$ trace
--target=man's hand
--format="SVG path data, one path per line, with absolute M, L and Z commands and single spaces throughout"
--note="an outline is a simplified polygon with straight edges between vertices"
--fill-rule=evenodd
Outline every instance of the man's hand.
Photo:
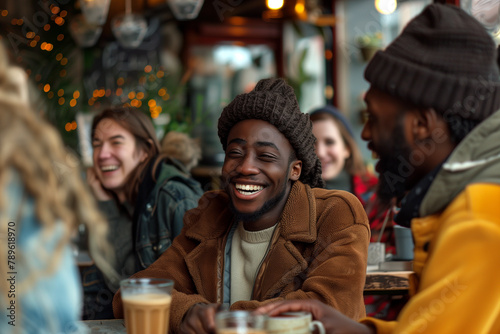
M 215 333 L 215 315 L 218 308 L 220 304 L 197 304 L 192 307 L 189 310 L 180 326 L 180 333 L 185 334 L 208 334 Z
M 295 312 L 302 311 L 311 313 L 314 320 L 317 320 L 323 323 L 327 334 L 352 334 L 356 333 L 363 334 L 371 334 L 375 333 L 373 329 L 357 322 L 345 316 L 338 311 L 323 303 L 317 300 L 294 300 L 290 301 L 282 301 L 268 304 L 257 309 L 254 312 L 258 314 L 267 314 L 270 316 L 275 316 L 285 312 Z
M 93 167 L 89 167 L 91 168 L 87 168 L 86 179 L 95 197 L 98 201 L 104 201 L 111 200 L 112 198 L 109 194 L 103 187 L 100 181 L 97 176 L 95 171 Z

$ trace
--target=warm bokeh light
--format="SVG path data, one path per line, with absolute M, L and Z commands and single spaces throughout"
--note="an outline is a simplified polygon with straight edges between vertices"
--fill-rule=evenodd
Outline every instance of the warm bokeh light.
M 295 12 L 298 14 L 303 14 L 305 11 L 305 7 L 304 3 L 301 2 L 297 2 L 295 6 Z
M 269 9 L 273 10 L 277 10 L 283 7 L 284 3 L 284 0 L 266 0 L 266 4 Z
M 68 59 L 67 58 L 63 58 L 61 61 L 61 65 L 63 65 L 63 66 L 67 64 L 68 63 Z
M 57 37 L 57 38 L 58 41 L 62 41 L 64 39 L 64 35 L 63 34 L 59 34 Z
M 56 60 L 59 61 L 63 58 L 63 57 L 62 53 L 58 53 L 56 56 Z
M 26 32 L 26 37 L 29 39 L 31 39 L 35 37 L 35 33 L 33 32 L 28 32 L 27 34 Z
M 33 47 L 35 47 L 37 45 L 37 41 L 33 40 L 30 42 L 30 46 Z
M 51 27 L 50 24 L 46 24 L 43 29 L 46 31 L 49 31 Z
M 152 99 L 151 98 L 148 102 L 148 106 L 151 108 L 152 108 L 156 106 L 156 100 Z
M 60 77 L 65 77 L 67 73 L 67 71 L 63 69 L 63 70 L 60 71 Z
M 124 78 L 121 77 L 117 79 L 117 84 L 118 86 L 122 86 L 123 85 L 125 81 Z
M 164 71 L 161 71 L 161 70 L 157 72 L 157 77 L 160 78 L 164 77 L 164 73 L 165 75 Z
M 59 105 L 63 105 L 65 102 L 65 100 L 62 96 L 58 101 Z
M 71 123 L 68 122 L 67 124 L 66 122 L 65 129 L 67 132 L 71 131 L 72 128 Z
M 325 50 L 325 59 L 330 60 L 333 58 L 333 52 L 330 50 Z
M 66 17 L 67 16 L 67 12 L 68 11 L 65 10 L 61 11 L 60 16 L 62 17 Z
M 71 99 L 70 101 L 70 105 L 71 107 L 75 107 L 77 103 L 76 99 Z
M 5 17 L 6 16 L 8 15 L 8 10 L 2 10 L 1 15 Z
M 73 121 L 71 124 L 71 128 L 72 130 L 76 130 L 77 129 L 77 125 L 76 121 Z
M 379 13 L 387 15 L 387 14 L 391 14 L 396 10 L 397 6 L 397 0 L 375 0 L 375 7 Z
M 140 100 L 143 99 L 145 94 L 142 92 L 138 92 L 136 96 L 136 98 Z
M 43 87 L 44 92 L 49 92 L 50 90 L 50 85 L 49 84 L 45 84 L 44 89 Z
M 51 8 L 51 12 L 54 14 L 58 14 L 60 10 L 60 8 L 56 6 L 54 6 Z
M 165 88 L 161 88 L 158 92 L 159 97 L 160 96 L 164 96 L 166 94 L 166 90 Z
M 41 50 L 50 51 L 53 49 L 53 45 L 50 43 L 43 42 L 40 46 Z
M 80 97 L 80 93 L 77 89 L 75 92 L 74 90 L 73 97 L 74 99 L 78 99 Z
M 57 93 L 58 96 L 61 97 L 64 95 L 64 89 L 59 89 Z
M 65 22 L 65 21 L 62 17 L 58 17 L 55 19 L 55 23 L 60 26 L 62 26 Z
M 47 95 L 49 99 L 52 99 L 54 96 L 54 94 L 51 90 Z
M 119 88 L 117 89 L 115 94 L 117 95 L 115 96 L 121 96 L 123 93 L 123 89 L 121 88 Z
M 128 97 L 130 100 L 134 99 L 136 94 L 134 93 L 136 92 L 131 91 L 130 93 L 129 91 Z
M 151 65 L 147 65 L 144 70 L 146 73 L 150 73 L 152 70 L 152 66 Z

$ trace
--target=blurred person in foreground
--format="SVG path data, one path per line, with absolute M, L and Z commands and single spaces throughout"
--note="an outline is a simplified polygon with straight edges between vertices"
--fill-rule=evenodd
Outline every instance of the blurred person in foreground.
M 325 182 L 325 188 L 343 190 L 353 193 L 361 202 L 367 214 L 371 232 L 370 242 L 383 242 L 386 254 L 395 254 L 395 243 L 393 228 L 392 210 L 380 205 L 376 195 L 378 180 L 377 176 L 369 172 L 364 162 L 353 132 L 352 127 L 347 119 L 337 108 L 328 105 L 314 109 L 309 113 L 313 126 L 313 133 L 317 140 L 315 145 L 316 153 L 321 162 L 322 170 L 322 177 Z M 389 320 L 395 319 L 406 299 L 399 296 L 394 297 L 389 295 L 383 296 L 368 295 L 364 297 L 367 315 Z M 368 263 L 370 265 L 370 252 L 369 248 Z
M 307 114 L 301 112 L 292 88 L 282 79 L 263 79 L 248 94 L 240 94 L 223 110 L 218 123 L 218 133 L 225 152 L 225 160 L 222 168 L 223 190 L 207 192 L 200 200 L 198 207 L 187 212 L 184 220 L 185 226 L 170 248 L 151 266 L 133 277 L 154 277 L 169 278 L 175 281 L 170 317 L 170 329 L 172 333 L 214 333 L 214 313 L 222 304 L 233 310 L 251 310 L 271 301 L 290 299 L 318 299 L 357 320 L 365 314 L 362 292 L 365 281 L 367 248 L 370 233 L 365 212 L 356 197 L 347 192 L 321 189 L 323 185 L 320 162 L 315 153 L 311 122 Z M 115 317 L 123 317 L 121 297 L 118 292 L 113 300 Z
M 456 6 L 432 4 L 409 23 L 398 38 L 383 51 L 379 51 L 368 65 L 364 76 L 372 84 L 365 98 L 368 108 L 369 118 L 362 132 L 362 137 L 379 157 L 376 169 L 380 174 L 379 197 L 387 201 L 396 198 L 402 207 L 395 219 L 397 223 L 411 227 L 415 242 L 413 267 L 415 274 L 410 281 L 412 296 L 395 321 L 391 322 L 368 318 L 355 322 L 322 303 L 296 301 L 263 307 L 258 312 L 273 314 L 294 310 L 308 310 L 328 328 L 328 333 L 500 333 L 500 285 L 494 282 L 499 273 L 500 253 L 500 134 L 500 75 L 496 62 L 497 52 L 494 42 L 480 23 Z
M 115 252 L 114 267 L 123 279 L 148 267 L 167 249 L 183 227 L 183 218 L 186 211 L 195 207 L 203 192 L 199 183 L 192 178 L 185 165 L 167 153 L 161 153 L 155 130 L 151 118 L 136 108 L 122 107 L 115 107 L 104 110 L 93 118 L 91 134 L 94 166 L 87 171 L 87 180 L 109 225 L 108 239 Z M 112 307 L 112 297 L 119 287 L 117 282 L 113 282 L 100 272 L 98 265 L 85 270 L 83 278 L 85 294 L 85 319 L 106 319 L 113 318 Z
M 105 244 L 106 223 L 98 211 L 94 200 L 81 178 L 78 158 L 66 151 L 59 135 L 53 127 L 36 115 L 29 105 L 26 73 L 21 69 L 9 65 L 5 51 L 0 44 L 0 259 L 1 278 L 0 283 L 0 333 L 39 333 L 43 334 L 64 333 L 85 333 L 86 329 L 79 322 L 81 316 L 82 288 L 71 245 L 71 239 L 75 234 L 79 224 L 85 224 L 89 232 L 89 249 L 95 260 L 112 279 L 117 279 L 110 265 L 105 261 L 103 255 L 112 256 Z

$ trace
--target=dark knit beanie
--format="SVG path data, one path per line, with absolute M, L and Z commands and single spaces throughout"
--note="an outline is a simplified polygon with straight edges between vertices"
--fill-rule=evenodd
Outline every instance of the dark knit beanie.
M 401 34 L 383 51 L 378 51 L 365 69 L 365 77 L 374 87 L 421 107 L 431 107 L 445 116 L 457 115 L 465 119 L 481 121 L 500 108 L 500 76 L 497 62 L 497 52 L 493 40 L 478 21 L 455 5 L 430 4 L 407 25 Z
M 323 181 L 321 177 L 321 164 L 315 152 L 315 138 L 312 133 L 312 124 L 308 115 L 301 112 L 292 87 L 287 84 L 283 79 L 261 79 L 251 92 L 238 95 L 235 99 L 224 108 L 218 122 L 218 134 L 225 152 L 229 133 L 234 125 L 243 120 L 252 119 L 264 120 L 277 128 L 289 141 L 295 152 L 297 159 L 302 161 L 302 170 L 299 180 L 312 187 L 323 187 Z

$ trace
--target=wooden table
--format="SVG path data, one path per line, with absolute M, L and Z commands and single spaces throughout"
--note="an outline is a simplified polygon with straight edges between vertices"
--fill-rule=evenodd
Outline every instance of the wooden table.
M 374 272 L 367 272 L 366 276 L 366 280 L 364 290 L 364 295 L 383 294 L 389 294 L 404 295 L 408 294 L 410 285 L 409 280 L 414 271 L 376 271 Z
M 378 295 L 382 294 L 403 295 L 407 295 L 409 291 L 409 280 L 414 271 L 371 271 L 366 273 L 366 280 L 364 290 L 364 295 Z M 113 319 L 111 320 L 94 320 L 82 321 L 86 326 L 90 328 L 90 334 L 126 334 L 126 331 L 123 319 Z
M 126 331 L 123 319 L 114 319 L 110 320 L 92 320 L 82 321 L 90 330 L 90 334 L 126 334 Z

